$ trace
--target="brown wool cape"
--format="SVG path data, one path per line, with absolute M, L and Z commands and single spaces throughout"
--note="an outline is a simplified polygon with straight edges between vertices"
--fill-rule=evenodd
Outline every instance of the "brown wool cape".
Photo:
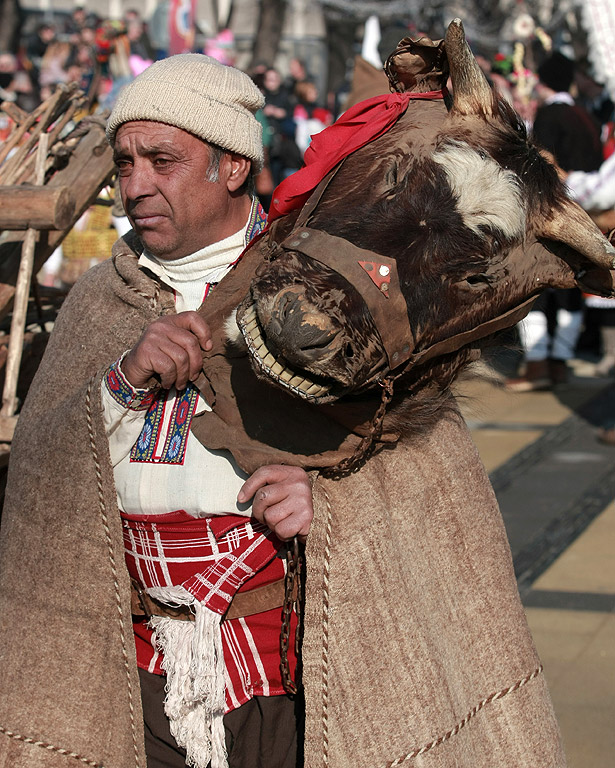
M 459 415 L 449 412 L 427 436 L 408 439 L 380 451 L 358 472 L 337 481 L 314 475 L 315 516 L 307 545 L 306 623 L 303 650 L 306 709 L 305 762 L 307 768 L 382 768 L 400 765 L 433 768 L 553 768 L 565 765 L 551 703 L 517 592 L 507 540 L 494 495 L 466 427 Z M 103 371 L 138 339 L 144 328 L 163 312 L 173 311 L 171 299 L 148 274 L 138 269 L 135 254 L 120 240 L 111 259 L 89 271 L 72 290 L 64 306 L 21 415 L 12 452 L 0 549 L 0 767 L 5 768 L 100 766 L 107 768 L 145 768 L 141 709 L 120 521 L 102 419 L 99 389 Z

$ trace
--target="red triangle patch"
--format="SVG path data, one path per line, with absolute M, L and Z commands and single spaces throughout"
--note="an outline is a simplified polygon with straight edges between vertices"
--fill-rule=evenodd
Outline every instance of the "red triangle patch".
M 358 261 L 359 265 L 363 268 L 382 293 L 388 298 L 388 292 L 390 284 L 391 275 L 390 274 L 391 270 L 389 266 L 385 264 L 371 261 Z

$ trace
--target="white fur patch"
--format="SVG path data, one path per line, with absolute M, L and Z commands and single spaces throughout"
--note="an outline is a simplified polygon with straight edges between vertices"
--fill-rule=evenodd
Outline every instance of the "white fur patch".
M 506 238 L 514 239 L 524 235 L 526 222 L 526 212 L 517 176 L 511 171 L 504 169 L 490 156 L 481 154 L 463 142 L 450 142 L 434 153 L 433 158 L 445 171 L 453 193 L 457 199 L 457 208 L 466 226 L 479 235 L 496 229 Z
M 224 330 L 226 339 L 232 344 L 239 347 L 245 345 L 244 340 L 236 320 L 237 310 L 233 310 L 230 316 L 224 321 Z

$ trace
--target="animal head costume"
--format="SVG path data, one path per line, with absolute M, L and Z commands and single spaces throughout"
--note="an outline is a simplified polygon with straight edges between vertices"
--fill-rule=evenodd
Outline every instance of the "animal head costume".
M 570 200 L 554 168 L 529 141 L 523 121 L 489 85 L 467 46 L 461 21 L 454 20 L 442 41 L 403 39 L 385 65 L 393 93 L 361 102 L 315 138 L 306 154 L 306 167 L 282 183 L 274 193 L 268 230 L 250 249 L 201 310 L 220 340 L 204 361 L 204 375 L 199 383 L 215 410 L 194 420 L 193 433 L 210 448 L 230 448 L 247 471 L 272 460 L 337 470 L 351 470 L 375 444 L 396 440 L 409 425 L 418 404 L 438 403 L 463 364 L 476 357 L 483 340 L 523 319 L 538 294 L 548 286 L 615 295 L 615 250 L 579 205 Z M 244 344 L 228 339 L 228 320 L 234 311 Z M 452 96 L 445 89 L 450 75 Z

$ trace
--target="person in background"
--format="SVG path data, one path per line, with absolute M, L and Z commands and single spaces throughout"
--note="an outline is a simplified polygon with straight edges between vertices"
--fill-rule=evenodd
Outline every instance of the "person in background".
M 602 146 L 599 127 L 593 117 L 583 108 L 576 104 L 570 90 L 575 76 L 575 63 L 560 52 L 555 52 L 540 65 L 537 72 L 539 80 L 536 89 L 539 101 L 532 128 L 532 136 L 537 145 L 550 152 L 561 169 L 566 172 L 575 170 L 592 171 L 599 169 L 602 160 Z M 573 358 L 583 322 L 583 299 L 579 288 L 567 289 L 548 289 L 539 297 L 532 310 L 518 327 L 525 358 L 525 371 L 522 376 L 508 380 L 505 385 L 510 392 L 522 392 L 547 389 L 566 382 L 568 377 L 568 361 Z
M 145 23 L 137 10 L 129 9 L 124 13 L 124 20 L 127 34 L 130 46 L 130 57 L 136 57 L 151 64 L 155 59 L 155 52 L 150 39 Z
M 301 167 L 302 163 L 302 155 L 295 141 L 295 123 L 293 117 L 293 110 L 294 106 L 292 96 L 283 85 L 281 76 L 277 69 L 270 67 L 264 72 L 263 85 L 263 90 L 265 101 L 263 112 L 267 119 L 272 132 L 270 151 L 270 163 L 274 188 L 286 177 Z
M 293 111 L 293 117 L 295 124 L 295 142 L 303 155 L 311 140 L 311 137 L 333 123 L 333 116 L 330 111 L 318 103 L 318 91 L 315 83 L 309 80 L 304 80 L 296 83 L 295 90 L 296 104 Z
M 599 170 L 591 173 L 576 171 L 566 174 L 562 173 L 570 194 L 580 205 L 592 215 L 604 231 L 615 230 L 615 154 L 611 154 L 602 164 Z M 600 376 L 615 376 L 615 300 L 596 296 L 585 296 L 586 312 L 595 318 L 595 325 L 599 330 L 602 356 L 595 369 L 596 374 Z M 610 419 L 609 417 L 598 431 L 598 441 L 615 446 L 615 411 Z

